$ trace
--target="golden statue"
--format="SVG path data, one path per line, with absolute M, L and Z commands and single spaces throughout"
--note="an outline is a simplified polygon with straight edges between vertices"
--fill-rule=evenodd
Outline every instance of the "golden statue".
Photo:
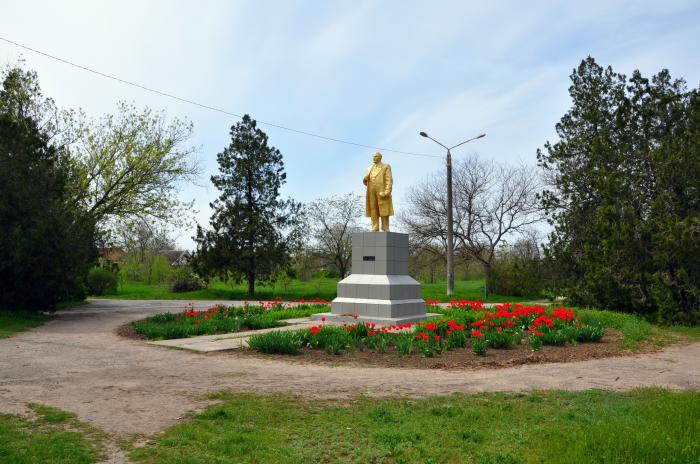
M 371 231 L 375 232 L 379 230 L 379 220 L 381 217 L 381 225 L 382 231 L 389 232 L 389 216 L 394 215 L 391 192 L 393 180 L 390 165 L 381 163 L 382 156 L 380 152 L 375 152 L 373 156 L 373 165 L 367 168 L 366 173 L 363 179 L 363 183 L 367 186 L 366 199 L 366 216 L 371 218 Z

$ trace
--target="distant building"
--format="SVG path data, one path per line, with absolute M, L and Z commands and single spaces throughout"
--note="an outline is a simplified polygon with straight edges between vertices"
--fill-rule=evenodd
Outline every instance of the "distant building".
M 121 248 L 105 247 L 103 248 L 97 248 L 98 256 L 102 261 L 110 263 L 119 263 L 123 262 L 126 252 Z
M 178 250 L 161 250 L 159 253 L 167 259 L 171 266 L 176 267 L 181 266 L 185 266 L 189 265 L 189 259 L 190 257 L 188 251 Z

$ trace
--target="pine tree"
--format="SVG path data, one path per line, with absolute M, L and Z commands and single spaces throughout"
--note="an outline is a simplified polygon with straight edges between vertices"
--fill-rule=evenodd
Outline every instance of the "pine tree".
M 85 298 L 82 281 L 96 257 L 94 245 L 94 225 L 84 213 L 72 204 L 69 192 L 70 165 L 66 154 L 48 143 L 48 137 L 38 129 L 36 122 L 30 118 L 0 110 L 0 310 L 44 310 L 53 308 L 58 302 Z
M 242 120 L 231 128 L 231 143 L 217 158 L 220 174 L 211 177 L 212 183 L 222 192 L 217 200 L 209 205 L 215 211 L 210 221 L 211 229 L 207 231 L 198 226 L 196 239 L 197 251 L 192 265 L 200 275 L 207 277 L 215 275 L 224 280 L 247 281 L 249 297 L 254 297 L 256 281 L 270 280 L 275 273 L 289 264 L 291 253 L 300 241 L 301 205 L 291 199 L 284 200 L 280 198 L 280 188 L 287 181 L 280 150 L 268 145 L 268 136 L 256 126 L 256 121 L 245 115 Z
M 609 309 L 654 314 L 662 322 L 691 323 L 700 321 L 700 124 L 699 90 L 687 91 L 685 81 L 672 79 L 665 69 L 648 80 L 637 70 L 629 77 L 600 66 L 590 56 L 573 72 L 570 92 L 574 104 L 557 125 L 558 142 L 545 145 L 545 152 L 538 151 L 539 164 L 551 173 L 552 189 L 543 193 L 543 200 L 555 229 L 550 238 L 548 253 L 565 278 L 560 291 L 576 303 Z

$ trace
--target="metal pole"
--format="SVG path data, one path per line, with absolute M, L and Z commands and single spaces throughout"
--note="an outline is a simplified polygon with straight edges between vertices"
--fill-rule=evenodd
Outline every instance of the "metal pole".
M 446 160 L 447 164 L 447 254 L 447 296 L 452 296 L 454 293 L 454 250 L 453 227 L 453 205 L 452 182 L 452 170 L 451 149 L 458 147 L 476 139 L 483 138 L 486 134 L 481 134 L 451 147 L 448 147 L 431 137 L 425 132 L 421 131 L 418 135 L 430 139 L 447 150 Z
M 454 248 L 453 237 L 453 205 L 452 182 L 452 162 L 450 150 L 448 148 L 447 153 L 447 234 L 447 296 L 452 296 L 454 292 L 454 276 L 453 253 Z

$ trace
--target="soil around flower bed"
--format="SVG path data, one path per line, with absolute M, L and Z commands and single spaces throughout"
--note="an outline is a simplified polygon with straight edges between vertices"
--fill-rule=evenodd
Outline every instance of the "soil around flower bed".
M 575 346 L 542 346 L 539 351 L 533 352 L 526 342 L 508 349 L 500 349 L 490 348 L 484 356 L 475 355 L 469 348 L 446 350 L 429 359 L 417 353 L 401 356 L 391 347 L 384 353 L 373 352 L 367 349 L 361 351 L 345 352 L 338 355 L 327 354 L 324 350 L 303 348 L 299 355 L 285 355 L 265 354 L 249 349 L 226 352 L 233 356 L 242 356 L 259 357 L 265 359 L 283 360 L 301 364 L 307 363 L 339 366 L 344 365 L 360 367 L 386 367 L 416 369 L 468 370 L 490 368 L 496 369 L 531 364 L 575 362 L 601 358 L 636 355 L 659 350 L 652 344 L 642 344 L 639 350 L 631 351 L 621 348 L 619 343 L 623 337 L 619 331 L 607 329 L 601 342 L 581 343 Z
M 122 337 L 136 340 L 140 340 L 147 341 L 149 338 L 145 335 L 138 332 L 134 327 L 132 322 L 120 325 L 115 331 L 116 334 Z

